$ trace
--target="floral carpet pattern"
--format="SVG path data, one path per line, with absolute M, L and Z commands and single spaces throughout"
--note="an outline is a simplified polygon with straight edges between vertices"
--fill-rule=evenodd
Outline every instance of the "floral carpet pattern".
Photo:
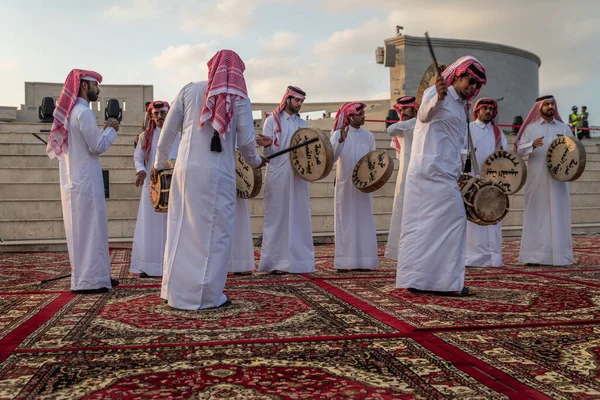
M 543 399 L 600 399 L 600 236 L 573 236 L 575 265 L 563 267 L 526 266 L 518 263 L 519 239 L 504 239 L 503 248 L 504 268 L 467 268 L 466 283 L 476 295 L 468 297 L 443 297 L 410 293 L 395 287 L 396 262 L 383 258 L 384 246 L 379 245 L 380 263 L 378 270 L 337 272 L 333 265 L 334 247 L 330 245 L 315 246 L 315 274 L 273 274 L 230 275 L 225 290 L 233 305 L 222 309 L 195 312 L 172 309 L 160 298 L 160 278 L 141 279 L 129 271 L 131 249 L 111 249 L 112 276 L 121 280 L 121 285 L 106 293 L 95 295 L 71 294 L 69 277 L 41 283 L 70 273 L 67 253 L 0 253 L 0 399 L 60 398 L 93 399 L 162 398 L 183 399 L 501 399 L 520 398 Z M 256 248 L 256 262 L 260 256 L 260 248 Z

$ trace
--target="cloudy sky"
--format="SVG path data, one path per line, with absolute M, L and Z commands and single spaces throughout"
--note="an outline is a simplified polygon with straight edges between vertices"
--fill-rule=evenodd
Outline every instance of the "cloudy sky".
M 431 36 L 489 41 L 514 46 L 533 52 L 541 58 L 540 79 L 540 94 L 552 93 L 557 97 L 561 114 L 566 117 L 572 105 L 587 105 L 592 124 L 600 125 L 600 79 L 597 72 L 600 64 L 600 1 L 596 0 L 372 0 L 366 1 L 344 0 L 115 0 L 98 1 L 35 0 L 11 1 L 1 0 L 3 49 L 0 55 L 0 105 L 16 106 L 24 102 L 24 81 L 63 82 L 71 68 L 95 69 L 103 75 L 107 84 L 153 84 L 155 97 L 171 100 L 180 88 L 189 81 L 206 79 L 206 63 L 216 50 L 229 47 L 239 53 L 246 63 L 246 75 L 251 99 L 256 102 L 279 102 L 285 85 L 296 84 L 308 91 L 310 101 L 330 101 L 389 98 L 389 71 L 375 63 L 375 48 L 382 45 L 385 38 L 395 36 L 395 25 L 404 25 L 404 34 L 420 36 L 427 30 Z

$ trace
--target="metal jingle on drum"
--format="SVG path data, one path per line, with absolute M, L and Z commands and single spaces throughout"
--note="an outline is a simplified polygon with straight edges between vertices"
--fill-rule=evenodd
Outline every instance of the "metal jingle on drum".
M 243 199 L 255 198 L 259 193 L 262 187 L 262 173 L 260 169 L 252 168 L 244 159 L 239 150 L 236 150 L 235 156 L 236 158 L 236 190 L 237 196 Z
M 158 172 L 158 178 L 156 183 L 150 183 L 150 201 L 152 206 L 156 212 L 168 212 L 168 205 L 170 188 L 172 177 L 173 169 L 166 169 Z
M 527 177 L 527 168 L 525 163 L 522 159 L 516 152 L 503 150 L 498 150 L 488 156 L 484 162 L 481 174 L 482 178 L 496 182 L 505 188 L 509 195 L 517 193 L 525 184 Z
M 576 138 L 568 136 L 559 136 L 551 142 L 548 148 L 546 156 L 547 165 L 550 175 L 556 180 L 563 182 L 567 182 L 576 180 L 583 174 L 586 164 L 586 153 L 584 145 Z
M 359 160 L 355 166 L 352 173 L 352 182 L 357 189 L 365 193 L 370 193 L 384 186 L 393 173 L 394 167 L 394 163 L 386 150 L 375 150 L 368 153 Z
M 332 169 L 333 165 L 333 148 L 327 136 L 320 131 L 309 128 L 299 128 L 293 135 L 290 142 L 290 147 L 300 144 L 305 141 L 315 138 L 319 139 L 315 142 L 307 144 L 291 151 L 289 158 L 293 169 L 298 176 L 304 180 L 311 182 L 323 179 L 328 176 Z

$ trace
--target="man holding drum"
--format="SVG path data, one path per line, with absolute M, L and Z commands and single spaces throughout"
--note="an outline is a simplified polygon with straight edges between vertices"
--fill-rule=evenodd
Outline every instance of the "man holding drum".
M 231 252 L 236 200 L 235 151 L 236 144 L 246 161 L 253 167 L 259 167 L 268 161 L 256 153 L 252 112 L 243 75 L 245 65 L 238 55 L 230 50 L 220 50 L 208 62 L 208 81 L 190 83 L 183 88 L 173 102 L 159 139 L 156 158 L 151 176 L 154 183 L 158 177 L 158 171 L 165 167 L 169 153 L 180 126 L 183 126 L 178 158 L 174 169 L 170 188 L 168 217 L 161 297 L 167 300 L 170 307 L 189 310 L 206 309 L 229 305 L 231 301 L 223 294 Z
M 365 122 L 365 112 L 366 104 L 357 102 L 344 103 L 337 112 L 334 127 L 331 136 L 334 158 L 337 163 L 335 194 L 335 247 L 334 266 L 338 271 L 357 270 L 371 270 L 378 267 L 378 255 L 376 229 L 372 209 L 371 193 L 363 193 L 353 185 L 353 172 L 358 161 L 366 154 L 376 149 L 375 139 L 372 133 L 362 128 Z
M 400 122 L 390 125 L 387 130 L 388 134 L 392 137 L 392 141 L 391 146 L 395 149 L 399 164 L 395 189 L 394 200 L 387 245 L 385 252 L 385 257 L 390 259 L 397 260 L 398 254 L 398 247 L 402 222 L 402 216 L 404 200 L 404 192 L 406 176 L 410 159 L 413 137 L 413 133 L 416 123 L 416 117 L 419 106 L 414 96 L 404 96 L 398 98 L 394 108 L 400 117 Z
M 494 99 L 483 97 L 476 102 L 473 113 L 473 121 L 469 126 L 476 159 L 472 162 L 477 162 L 482 172 L 486 168 L 484 164 L 488 156 L 498 150 L 509 148 L 504 134 L 494 121 L 498 114 L 498 104 Z M 483 226 L 467 221 L 466 265 L 480 267 L 502 267 L 502 240 L 501 223 Z M 467 142 L 464 147 L 467 149 Z
M 486 83 L 486 71 L 482 64 L 473 56 L 465 56 L 453 63 L 439 76 L 435 85 L 425 90 L 417 117 L 410 162 L 406 179 L 403 218 L 399 248 L 396 288 L 407 288 L 413 293 L 426 292 L 450 295 L 469 295 L 469 289 L 464 287 L 466 238 L 466 212 L 457 182 L 461 172 L 461 150 L 464 144 L 467 127 L 467 102 L 477 95 L 482 85 Z
M 59 166 L 62 209 L 70 263 L 72 268 L 71 279 L 71 292 L 88 294 L 106 292 L 112 287 L 117 286 L 119 282 L 110 278 L 111 270 L 108 243 L 108 226 L 104 188 L 100 158 L 100 154 L 106 152 L 116 138 L 120 123 L 114 119 L 109 119 L 102 130 L 98 128 L 96 118 L 89 106 L 90 101 L 97 101 L 100 92 L 99 85 L 102 81 L 102 76 L 98 72 L 75 69 L 69 73 L 65 82 L 56 108 L 46 151 L 50 158 L 58 157 L 60 162 Z
M 524 189 L 524 207 L 523 228 L 519 260 L 523 263 L 561 266 L 573 264 L 570 194 L 568 182 L 561 182 L 553 179 L 548 170 L 547 159 L 547 152 L 551 142 L 560 136 L 573 136 L 571 129 L 562 120 L 559 116 L 554 96 L 543 96 L 537 99 L 518 132 L 514 147 L 520 156 L 528 156 L 528 177 Z
M 313 273 L 315 268 L 310 205 L 310 183 L 296 174 L 292 167 L 289 153 L 271 160 L 266 170 L 264 194 L 264 226 L 259 271 L 277 273 Z M 256 143 L 263 148 L 263 154 L 268 156 L 277 151 L 289 147 L 293 134 L 300 128 L 307 127 L 308 123 L 298 115 L 306 95 L 299 87 L 288 86 L 280 104 L 265 121 L 262 135 L 258 135 Z
M 131 258 L 130 273 L 140 273 L 140 278 L 157 277 L 162 276 L 162 268 L 167 230 L 167 214 L 155 211 L 150 202 L 150 177 L 147 172 L 154 163 L 157 145 L 162 128 L 169 109 L 169 104 L 165 101 L 153 101 L 147 108 L 148 123 L 144 132 L 140 133 L 140 141 L 134 152 L 134 162 L 136 170 L 136 187 L 142 186 L 142 190 L 135 229 Z M 179 145 L 179 135 L 177 135 L 170 152 L 169 159 L 176 159 Z

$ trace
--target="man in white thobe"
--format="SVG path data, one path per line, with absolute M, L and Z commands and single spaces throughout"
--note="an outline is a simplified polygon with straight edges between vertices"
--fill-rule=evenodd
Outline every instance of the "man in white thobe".
M 518 133 L 515 143 L 515 149 L 522 158 L 528 156 L 527 180 L 524 187 L 524 208 L 523 227 L 519 261 L 531 265 L 547 265 L 560 266 L 573 264 L 570 194 L 568 182 L 561 182 L 553 179 L 548 170 L 546 156 L 548 148 L 553 140 L 560 136 L 573 136 L 569 126 L 563 122 L 558 113 L 556 103 L 553 96 L 544 96 L 537 99 L 535 104 L 526 118 Z
M 480 171 L 483 171 L 486 158 L 495 151 L 508 148 L 506 137 L 494 121 L 498 113 L 498 106 L 495 100 L 490 98 L 480 98 L 475 105 L 473 115 L 474 121 L 469 124 L 470 132 L 475 152 L 476 161 L 480 167 Z M 480 225 L 467 221 L 466 266 L 479 267 L 502 267 L 502 238 L 501 223 L 485 226 Z M 465 138 L 465 150 L 468 146 L 468 140 Z
M 311 273 L 315 271 L 315 265 L 310 206 L 310 184 L 298 176 L 293 170 L 288 153 L 273 159 L 269 164 L 266 171 L 264 194 L 264 226 L 259 268 L 260 272 L 285 273 Z M 298 115 L 306 95 L 302 90 L 294 86 L 288 86 L 280 104 L 265 121 L 262 135 L 258 135 L 257 141 L 267 156 L 275 152 L 289 147 L 292 136 L 299 128 L 308 127 L 307 123 Z
M 47 152 L 50 158 L 58 157 L 60 162 L 59 166 L 63 217 L 71 268 L 71 292 L 87 294 L 107 292 L 112 286 L 117 286 L 119 282 L 110 278 L 111 270 L 108 243 L 108 226 L 102 170 L 99 156 L 107 150 L 116 138 L 119 125 L 117 120 L 109 119 L 102 130 L 98 128 L 94 113 L 88 103 L 97 101 L 100 91 L 98 84 L 102 82 L 102 76 L 95 72 L 75 69 L 71 71 L 66 80 L 54 114 L 54 120 L 48 141 Z
M 399 248 L 396 288 L 405 288 L 414 293 L 426 291 L 436 294 L 451 294 L 468 295 L 469 291 L 464 285 L 466 233 L 466 213 L 457 182 L 461 172 L 461 155 L 467 128 L 467 101 L 476 96 L 482 85 L 486 83 L 485 69 L 475 57 L 465 56 L 448 67 L 438 79 L 436 85 L 425 90 L 417 117 L 410 162 L 406 178 L 403 218 Z
M 231 256 L 228 267 L 228 271 L 236 275 L 250 275 L 255 267 L 254 247 L 253 242 L 249 206 L 249 200 L 236 197 L 236 208 L 233 235 L 233 240 Z
M 162 276 L 162 267 L 167 230 L 167 213 L 156 212 L 150 203 L 150 177 L 149 172 L 154 162 L 158 140 L 169 109 L 168 101 L 154 101 L 146 108 L 149 119 L 146 129 L 140 136 L 140 142 L 134 152 L 134 162 L 136 170 L 136 187 L 142 186 L 132 249 L 130 273 L 140 273 L 140 278 L 157 277 Z M 176 159 L 179 145 L 179 135 L 177 135 L 168 159 Z
M 208 63 L 208 81 L 194 82 L 187 85 L 177 95 L 167 116 L 159 139 L 156 158 L 151 175 L 153 183 L 158 177 L 158 171 L 165 166 L 171 148 L 180 126 L 183 126 L 178 155 L 171 182 L 161 297 L 167 300 L 169 306 L 180 309 L 195 310 L 226 306 L 232 303 L 223 292 L 226 281 L 231 251 L 236 201 L 235 153 L 236 143 L 242 155 L 249 165 L 256 168 L 261 166 L 267 161 L 256 153 L 251 104 L 248 97 L 243 72 L 246 66 L 236 53 L 230 50 L 220 50 Z
M 338 272 L 350 270 L 371 270 L 378 267 L 378 254 L 376 230 L 372 207 L 371 193 L 363 193 L 354 186 L 352 176 L 354 168 L 360 159 L 368 153 L 376 149 L 374 134 L 360 127 L 365 123 L 365 112 L 366 104 L 357 102 L 350 102 L 342 105 L 336 115 L 336 119 L 331 136 L 331 142 L 334 154 L 334 162 L 337 162 L 334 202 L 335 226 L 335 245 L 334 266 Z
M 397 158 L 399 162 L 395 190 L 393 208 L 391 217 L 387 244 L 384 256 L 397 261 L 403 210 L 405 181 L 409 163 L 417 112 L 419 107 L 415 97 L 411 96 L 404 96 L 397 99 L 394 107 L 400 117 L 400 121 L 389 126 L 387 129 L 388 134 L 392 137 L 391 145 L 396 151 Z

